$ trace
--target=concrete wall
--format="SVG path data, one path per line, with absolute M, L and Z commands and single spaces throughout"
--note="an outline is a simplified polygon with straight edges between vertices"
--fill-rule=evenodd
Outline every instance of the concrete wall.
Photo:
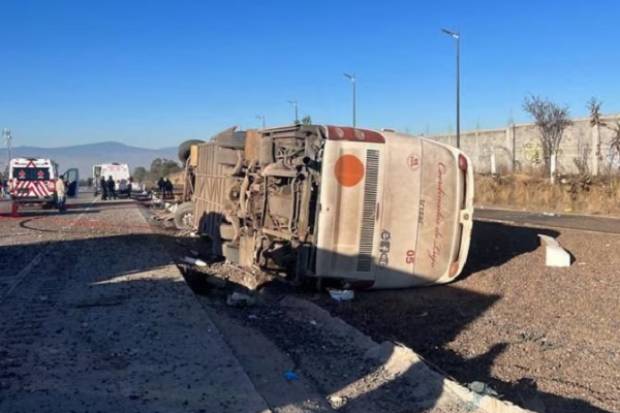
M 470 156 L 477 173 L 492 173 L 492 158 L 494 154 L 496 170 L 499 173 L 542 171 L 544 163 L 540 141 L 540 133 L 534 124 L 521 124 L 509 126 L 503 129 L 468 131 L 461 134 L 461 149 Z M 565 130 L 557 158 L 557 166 L 559 174 L 569 174 L 578 172 L 574 160 L 585 156 L 592 174 L 608 173 L 611 166 L 616 172 L 620 166 L 620 159 L 611 159 L 610 153 L 610 142 L 615 134 L 612 128 L 620 121 L 620 115 L 601 117 L 606 126 L 592 127 L 589 118 L 574 119 L 572 125 Z M 428 138 L 455 146 L 456 140 L 456 135 L 429 136 Z

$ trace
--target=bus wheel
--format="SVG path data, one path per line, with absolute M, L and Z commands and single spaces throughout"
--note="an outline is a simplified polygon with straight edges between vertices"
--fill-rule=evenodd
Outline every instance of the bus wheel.
M 194 206 L 192 202 L 188 202 L 178 205 L 174 215 L 174 222 L 177 229 L 182 230 L 192 230 L 194 226 Z

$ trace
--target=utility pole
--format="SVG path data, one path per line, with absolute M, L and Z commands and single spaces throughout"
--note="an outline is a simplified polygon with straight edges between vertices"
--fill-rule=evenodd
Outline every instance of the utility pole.
M 294 114 L 295 124 L 297 124 L 299 123 L 298 114 L 298 104 L 297 100 L 288 100 L 288 103 L 292 105 L 294 108 Z
M 257 115 L 256 118 L 260 120 L 261 120 L 262 126 L 263 131 L 266 127 L 265 115 Z
M 460 148 L 460 32 L 451 31 L 446 29 L 441 29 L 443 33 L 447 34 L 455 40 L 456 50 L 456 144 L 457 148 Z
M 355 129 L 356 125 L 356 78 L 354 74 L 352 74 L 344 73 L 344 76 L 351 81 L 352 87 L 352 125 Z

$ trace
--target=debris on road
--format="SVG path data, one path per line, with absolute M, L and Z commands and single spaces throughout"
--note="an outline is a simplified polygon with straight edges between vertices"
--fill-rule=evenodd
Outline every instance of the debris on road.
M 228 296 L 226 302 L 228 306 L 239 307 L 251 306 L 255 304 L 255 299 L 249 295 L 237 292 L 233 292 L 232 294 Z
M 557 240 L 547 235 L 539 234 L 538 237 L 540 238 L 541 242 L 545 244 L 545 265 L 551 267 L 569 267 L 571 263 L 571 258 L 569 253 L 564 249 L 560 245 Z
M 294 381 L 299 380 L 299 375 L 292 371 L 288 371 L 284 373 L 284 378 L 288 381 Z
M 332 299 L 336 300 L 337 301 L 348 301 L 353 300 L 354 296 L 354 291 L 352 290 L 343 290 L 329 289 L 328 291 Z
M 347 401 L 346 397 L 343 397 L 334 395 L 330 395 L 327 399 L 332 409 L 337 410 L 341 408 L 345 405 L 346 405 Z
M 182 258 L 182 260 L 183 262 L 201 267 L 206 267 L 207 265 L 208 264 L 204 261 L 200 259 L 186 256 Z
M 467 388 L 476 393 L 482 395 L 494 396 L 498 396 L 498 393 L 494 390 L 487 384 L 479 381 L 473 381 L 467 385 Z

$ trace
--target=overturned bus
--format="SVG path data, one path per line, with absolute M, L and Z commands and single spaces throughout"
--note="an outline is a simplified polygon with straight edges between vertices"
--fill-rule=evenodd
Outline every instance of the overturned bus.
M 231 128 L 192 148 L 194 182 L 191 217 L 196 228 L 211 239 L 214 252 L 241 266 L 253 266 L 299 279 L 310 277 L 339 282 L 353 288 L 397 288 L 449 282 L 461 272 L 467 257 L 472 226 L 473 202 L 473 171 L 469 158 L 456 148 L 425 139 L 395 132 L 332 126 L 295 125 L 257 131 L 237 131 Z M 188 211 L 189 204 L 179 210 Z

